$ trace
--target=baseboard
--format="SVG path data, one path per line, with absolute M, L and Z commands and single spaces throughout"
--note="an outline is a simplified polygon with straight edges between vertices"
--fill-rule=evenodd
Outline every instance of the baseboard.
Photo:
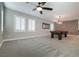
M 38 37 L 49 36 L 49 34 L 46 34 L 42 35 L 37 35 L 24 37 L 15 38 L 9 39 L 4 39 L 3 42 L 8 41 L 18 40 L 25 39 L 33 38 Z

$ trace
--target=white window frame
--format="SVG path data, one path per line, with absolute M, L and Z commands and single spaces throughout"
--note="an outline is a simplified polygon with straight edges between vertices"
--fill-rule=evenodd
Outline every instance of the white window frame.
M 33 19 L 28 19 L 28 31 L 31 32 L 35 32 L 35 20 Z
M 21 16 L 15 15 L 15 20 L 14 18 L 15 22 L 13 23 L 15 23 L 14 30 L 15 28 L 15 32 L 25 32 L 25 18 Z M 17 21 L 19 21 L 19 25 L 18 22 Z M 23 28 L 23 26 L 24 26 L 24 27 Z M 18 28 L 17 29 L 17 27 L 18 27 Z
M 21 16 L 21 21 L 20 19 L 21 26 L 20 24 L 21 30 L 20 28 L 21 32 L 25 32 L 25 18 Z

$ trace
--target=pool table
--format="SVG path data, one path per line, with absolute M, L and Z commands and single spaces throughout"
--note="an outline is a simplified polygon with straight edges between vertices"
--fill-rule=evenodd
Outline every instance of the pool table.
M 62 40 L 62 36 L 64 35 L 64 37 L 67 37 L 68 31 L 57 30 L 55 31 L 50 31 L 51 35 L 51 38 L 54 38 L 54 35 L 57 35 L 59 40 Z

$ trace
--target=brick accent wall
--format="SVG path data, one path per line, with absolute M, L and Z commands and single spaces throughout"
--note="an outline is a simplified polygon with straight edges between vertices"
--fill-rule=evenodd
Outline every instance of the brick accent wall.
M 62 23 L 64 24 L 55 24 L 55 30 L 64 30 L 69 32 L 69 34 L 75 35 L 73 34 L 77 35 L 78 33 L 78 20 L 73 20 L 71 21 L 66 21 Z

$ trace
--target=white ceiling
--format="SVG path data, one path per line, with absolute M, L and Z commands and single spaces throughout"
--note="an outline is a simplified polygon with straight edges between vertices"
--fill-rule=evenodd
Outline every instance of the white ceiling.
M 4 3 L 6 7 L 11 9 L 15 10 L 29 14 L 43 18 L 48 20 L 55 21 L 57 20 L 57 16 L 61 16 L 62 17 L 61 20 L 63 21 L 72 20 L 79 19 L 79 2 L 48 2 L 44 5 L 47 7 L 49 7 L 53 8 L 53 11 L 43 10 L 43 14 L 41 15 L 38 11 L 34 11 L 32 10 L 36 7 L 37 3 L 38 2 L 32 2 L 28 3 L 22 2 L 6 2 Z

